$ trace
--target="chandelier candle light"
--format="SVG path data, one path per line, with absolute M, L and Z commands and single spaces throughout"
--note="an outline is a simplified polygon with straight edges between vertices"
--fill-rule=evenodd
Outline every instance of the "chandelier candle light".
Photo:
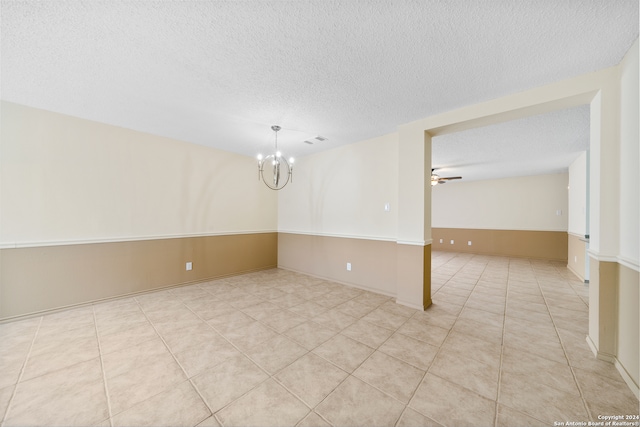
M 281 130 L 281 126 L 274 125 L 270 127 L 275 133 L 275 149 L 274 154 L 270 154 L 263 158 L 262 154 L 258 154 L 258 178 L 264 182 L 266 186 L 273 190 L 281 190 L 291 180 L 292 182 L 292 176 L 294 159 L 292 156 L 287 162 L 287 160 L 278 149 L 277 132 Z M 265 165 L 267 165 L 266 172 L 267 176 L 265 178 Z

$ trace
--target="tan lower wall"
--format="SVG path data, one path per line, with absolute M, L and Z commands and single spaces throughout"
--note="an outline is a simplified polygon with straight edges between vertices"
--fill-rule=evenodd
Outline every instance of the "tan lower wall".
M 0 320 L 47 310 L 166 287 L 269 268 L 277 267 L 277 233 L 244 234 L 104 243 L 9 249 L 0 250 Z M 187 272 L 184 265 L 190 260 L 193 264 L 193 270 Z
M 440 228 L 432 228 L 433 250 L 440 250 L 481 254 L 556 260 L 567 262 L 568 249 L 567 232 L 544 231 L 506 230 L 484 229 Z M 473 242 L 471 246 L 467 245 L 469 241 Z M 455 241 L 452 245 L 451 240 Z
M 279 267 L 296 271 L 375 291 L 389 295 L 396 296 L 396 272 L 397 246 L 396 242 L 364 239 L 332 237 L 284 233 L 278 233 L 278 263 Z M 346 266 L 347 262 L 351 263 L 352 271 L 347 271 Z
M 620 373 L 638 397 L 639 396 L 640 376 L 640 317 L 638 305 L 640 298 L 640 273 L 624 265 L 618 264 L 618 278 L 619 282 L 618 289 L 618 335 L 616 352 L 618 361 L 624 371 Z
M 568 269 L 574 273 L 580 280 L 584 281 L 586 276 L 586 243 L 583 238 L 572 234 L 568 234 L 568 258 L 567 265 Z

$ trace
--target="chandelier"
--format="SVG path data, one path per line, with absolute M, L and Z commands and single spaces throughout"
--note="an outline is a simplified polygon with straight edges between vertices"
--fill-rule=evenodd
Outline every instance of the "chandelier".
M 276 124 L 270 127 L 275 133 L 275 152 L 264 157 L 260 153 L 257 157 L 258 161 L 258 179 L 263 181 L 267 187 L 273 190 L 281 190 L 292 178 L 293 166 L 294 160 L 292 156 L 288 161 L 278 149 L 277 134 L 282 128 Z

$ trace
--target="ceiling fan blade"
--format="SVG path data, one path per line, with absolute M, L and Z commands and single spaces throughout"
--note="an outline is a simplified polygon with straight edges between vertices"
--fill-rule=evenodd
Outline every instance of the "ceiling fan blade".
M 443 180 L 449 180 L 462 179 L 461 175 L 456 177 L 441 177 L 438 179 Z

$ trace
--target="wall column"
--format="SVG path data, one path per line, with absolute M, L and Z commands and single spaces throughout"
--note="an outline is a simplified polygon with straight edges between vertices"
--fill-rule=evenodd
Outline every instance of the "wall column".
M 397 266 L 397 303 L 422 310 L 426 309 L 431 303 L 431 188 L 430 184 L 431 168 L 431 136 L 425 132 L 421 125 L 409 124 L 399 127 L 398 161 L 399 165 L 398 217 Z
M 619 113 L 619 86 L 617 73 L 613 73 L 602 86 L 591 102 L 591 123 L 589 173 L 590 236 L 589 251 L 590 262 L 589 307 L 589 333 L 587 340 L 598 358 L 610 361 L 614 360 L 616 353 L 618 283 L 616 266 L 619 249 L 619 155 L 620 146 Z

